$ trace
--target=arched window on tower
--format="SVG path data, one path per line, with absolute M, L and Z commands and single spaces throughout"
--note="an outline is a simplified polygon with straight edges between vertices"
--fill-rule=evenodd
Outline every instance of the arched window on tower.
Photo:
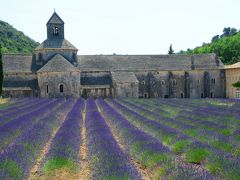
M 58 27 L 53 27 L 53 33 L 56 37 L 57 35 L 58 37 L 59 31 Z
M 58 87 L 60 88 L 60 93 L 63 93 L 64 92 L 64 88 L 62 84 Z

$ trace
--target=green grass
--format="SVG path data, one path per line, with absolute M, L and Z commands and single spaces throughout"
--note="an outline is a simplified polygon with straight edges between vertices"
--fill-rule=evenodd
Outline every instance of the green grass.
M 235 137 L 239 142 L 240 140 L 240 134 L 238 135 L 236 135 Z
M 162 134 L 161 135 L 161 139 L 164 145 L 172 145 L 176 138 L 177 138 L 175 134 L 168 134 L 164 133 Z
M 214 141 L 209 144 L 214 147 L 230 153 L 231 153 L 232 149 L 233 151 L 233 146 L 230 144 L 225 142 L 219 141 Z
M 187 150 L 185 156 L 186 161 L 190 163 L 200 164 L 202 161 L 206 159 L 206 157 L 210 155 L 210 151 L 206 150 L 208 149 L 200 148 L 191 148 Z
M 167 154 L 161 153 L 162 154 L 152 152 L 150 151 L 144 151 L 144 153 L 142 155 L 143 160 L 146 162 L 145 165 L 150 168 L 157 165 L 162 162 L 164 162 L 172 158 Z
M 223 102 L 215 100 L 209 100 L 208 103 L 214 106 L 225 106 L 230 107 L 236 103 L 228 102 Z
M 11 179 L 22 179 L 23 175 L 23 171 L 22 170 L 14 161 L 10 160 L 6 160 L 0 164 L 0 169 L 7 169 L 7 173 L 8 172 Z
M 240 179 L 240 172 L 238 167 L 231 167 L 231 169 L 227 169 L 229 170 L 226 172 L 225 167 L 227 167 L 231 166 L 231 161 L 225 159 L 221 159 L 221 158 L 215 155 L 213 155 L 206 164 L 205 166 L 207 170 L 213 174 L 228 180 L 236 180 Z
M 184 133 L 189 136 L 194 137 L 198 136 L 198 130 L 194 129 L 186 129 L 188 130 L 184 130 Z
M 176 117 L 181 110 L 180 108 L 172 107 L 168 105 L 162 105 L 161 108 L 163 110 L 169 113 L 170 114 L 166 114 L 164 115 L 170 118 L 172 118 Z
M 144 143 L 143 142 L 139 142 L 137 143 L 136 143 L 131 146 L 130 153 L 131 154 L 138 157 L 138 158 L 146 167 L 150 168 L 159 164 L 160 163 L 168 160 L 172 158 L 167 154 L 163 153 L 159 154 L 160 153 L 153 152 L 150 150 L 144 150 L 142 146 L 143 146 Z
M 190 142 L 186 140 L 181 140 L 183 141 L 179 141 L 174 144 L 172 148 L 173 152 L 178 153 L 178 154 L 183 152 L 183 149 L 190 144 Z
M 232 133 L 230 129 L 221 129 L 219 132 L 224 135 L 229 136 L 227 135 L 231 135 L 231 133 Z
M 67 159 L 59 157 L 55 157 L 55 158 L 48 160 L 46 162 L 43 167 L 43 171 L 46 172 L 50 172 L 54 170 L 63 168 L 67 168 L 74 172 L 78 171 L 77 170 L 77 165 L 74 161 Z

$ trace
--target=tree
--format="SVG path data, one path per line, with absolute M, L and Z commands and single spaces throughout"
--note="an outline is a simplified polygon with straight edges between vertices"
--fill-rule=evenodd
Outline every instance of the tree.
M 235 35 L 237 33 L 237 29 L 228 27 L 226 29 L 226 26 L 223 30 L 223 34 L 221 35 L 221 39 L 223 37 Z
M 212 42 L 214 42 L 220 39 L 220 37 L 221 36 L 217 35 L 213 37 L 211 41 Z
M 225 27 L 223 30 L 223 34 L 221 35 L 221 39 L 223 37 L 230 36 L 231 30 L 231 28 L 229 27 Z
M 237 33 L 237 29 L 233 28 L 231 28 L 230 36 L 231 35 L 235 35 Z
M 2 95 L 2 91 L 3 79 L 3 69 L 2 56 L 2 47 L 0 43 L 0 97 Z
M 174 50 L 172 48 L 172 44 L 171 44 L 169 49 L 168 54 L 174 54 Z
M 240 88 L 240 81 L 237 82 L 233 84 L 231 85 L 236 88 Z

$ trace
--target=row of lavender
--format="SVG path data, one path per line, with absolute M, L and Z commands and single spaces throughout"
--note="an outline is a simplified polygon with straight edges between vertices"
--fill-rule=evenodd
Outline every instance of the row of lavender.
M 105 120 L 99 112 L 94 100 L 92 99 L 88 99 L 86 105 L 86 132 L 88 153 L 88 157 L 92 171 L 91 174 L 91 179 L 141 179 L 139 174 L 132 164 L 128 155 L 123 152 L 119 145 L 114 138 L 112 133 L 105 121 Z
M 240 135 L 240 124 L 239 113 L 231 108 L 223 108 L 226 110 L 217 112 L 218 107 L 208 105 L 196 107 L 189 106 L 189 103 L 184 105 L 182 101 L 180 102 L 183 106 L 177 115 L 174 119 L 168 120 L 169 126 L 181 129 L 183 131 L 187 134 L 209 145 L 222 150 L 230 153 L 235 156 L 240 156 L 240 144 L 239 142 L 240 138 L 239 133 Z M 172 104 L 171 101 L 166 102 L 162 103 L 158 101 L 154 103 L 156 105 L 149 108 L 144 103 L 144 107 L 151 111 L 160 115 L 159 106 L 168 104 L 168 108 L 176 107 L 176 103 Z M 179 123 L 190 126 L 185 129 L 181 126 L 180 128 Z M 178 124 L 174 123 L 170 123 L 175 120 Z M 220 109 L 224 107 L 220 107 Z M 221 113 L 224 112 L 224 114 Z
M 6 131 L 1 131 L 1 139 L 6 140 L 6 137 L 11 137 L 11 133 L 14 133 L 14 137 L 7 147 L 1 151 L 0 158 L 0 179 L 21 179 L 28 176 L 29 172 L 32 167 L 36 162 L 39 156 L 41 151 L 51 136 L 53 131 L 65 120 L 64 115 L 60 115 L 67 113 L 71 108 L 75 101 L 71 99 L 67 100 L 61 99 L 56 100 L 47 100 L 49 102 L 40 108 L 36 109 L 36 110 L 19 117 L 17 117 L 5 125 L 0 128 L 3 129 L 7 127 Z M 15 132 L 20 132 L 16 137 Z
M 68 114 L 64 122 L 57 132 L 53 139 L 48 151 L 48 152 L 41 163 L 41 165 L 39 171 L 44 174 L 46 174 L 50 173 L 55 170 L 62 168 L 67 168 L 73 172 L 71 173 L 78 172 L 79 168 L 80 158 L 79 154 L 81 142 L 82 142 L 81 132 L 83 121 L 82 114 L 84 110 L 85 106 L 85 102 L 82 98 L 78 99 L 76 103 Z
M 176 111 L 176 108 L 180 109 L 181 105 L 177 106 L 176 100 L 170 100 L 166 102 L 162 102 L 161 100 L 134 100 L 124 99 L 126 100 L 111 101 L 109 102 L 135 125 L 163 142 L 176 153 L 182 155 L 186 161 L 199 164 L 213 173 L 223 178 L 229 178 L 240 177 L 240 165 L 239 154 L 240 150 L 239 146 L 239 142 L 230 136 L 219 133 L 216 131 L 206 129 L 201 123 L 207 123 L 203 120 L 201 121 L 194 118 L 186 117 L 180 119 L 181 113 L 187 109 L 193 117 L 191 105 L 183 105 L 183 101 L 179 101 L 182 106 L 183 110 Z M 211 125 L 215 124 L 215 128 L 220 128 L 222 126 L 212 120 L 208 121 Z M 166 105 L 169 109 L 167 111 L 176 113 L 174 117 L 169 118 L 170 116 L 166 110 Z M 225 107 L 226 111 L 230 111 L 232 110 Z M 234 120 L 239 122 L 239 119 Z M 204 104 L 203 107 L 199 107 L 204 109 Z M 211 107 L 216 110 L 217 108 Z
M 122 115 L 118 112 L 116 110 L 122 111 L 117 107 L 113 108 L 104 101 L 100 99 L 97 101 L 106 121 L 108 122 L 110 126 L 116 133 L 119 137 L 122 143 L 125 147 L 127 152 L 149 170 L 152 178 L 181 179 L 191 178 L 196 179 L 214 179 L 208 171 L 198 169 L 193 166 L 189 166 L 185 164 L 174 155 L 169 148 L 161 143 L 161 141 L 145 132 L 136 126 L 133 125 L 132 121 Z M 114 101 L 111 100 L 110 104 Z

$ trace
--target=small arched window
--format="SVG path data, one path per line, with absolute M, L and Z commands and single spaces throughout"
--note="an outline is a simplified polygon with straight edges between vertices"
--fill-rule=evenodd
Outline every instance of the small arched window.
M 49 87 L 50 86 L 46 85 L 46 92 L 48 95 L 49 91 Z
M 144 93 L 144 98 L 148 98 L 148 94 L 146 93 Z
M 182 91 L 180 95 L 181 95 L 181 98 L 184 98 L 184 93 Z
M 58 32 L 58 30 L 59 32 L 58 27 L 54 27 L 53 30 L 53 34 L 56 36 L 60 33 Z
M 61 84 L 59 88 L 60 88 L 60 93 L 63 93 L 64 92 L 64 88 L 62 84 Z
M 214 93 L 212 91 L 210 94 L 210 98 L 214 98 Z

